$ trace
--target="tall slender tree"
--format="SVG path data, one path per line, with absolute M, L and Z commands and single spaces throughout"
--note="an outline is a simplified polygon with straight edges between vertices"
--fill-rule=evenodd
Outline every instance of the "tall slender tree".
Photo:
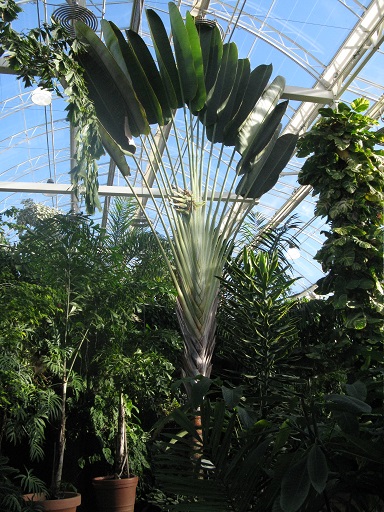
M 297 137 L 291 134 L 279 136 L 287 103 L 279 101 L 284 88 L 284 79 L 278 76 L 269 84 L 273 66 L 261 65 L 251 71 L 249 60 L 239 58 L 235 43 L 222 44 L 219 28 L 198 24 L 188 12 L 184 21 L 175 4 L 169 3 L 173 50 L 162 20 L 153 10 L 147 10 L 147 17 L 157 61 L 157 67 L 144 40 L 136 33 L 127 31 L 127 40 L 112 22 L 103 21 L 104 44 L 91 29 L 80 22 L 76 24 L 76 32 L 79 39 L 86 44 L 86 51 L 78 54 L 79 62 L 83 66 L 90 96 L 94 102 L 104 147 L 112 156 L 132 189 L 127 161 L 137 169 L 150 195 L 150 202 L 157 214 L 159 224 L 166 235 L 172 252 L 172 259 L 166 257 L 178 293 L 177 312 L 184 339 L 184 371 L 187 376 L 210 375 L 212 354 L 214 350 L 219 281 L 226 259 L 243 220 L 261 195 L 272 187 L 293 152 Z M 134 136 L 140 139 L 142 154 L 149 163 L 148 173 L 142 169 L 142 162 L 135 154 Z M 160 200 L 155 199 L 151 191 L 153 181 L 159 188 Z M 147 221 L 151 224 L 151 215 L 137 197 Z M 157 125 L 157 133 L 150 131 L 149 124 Z

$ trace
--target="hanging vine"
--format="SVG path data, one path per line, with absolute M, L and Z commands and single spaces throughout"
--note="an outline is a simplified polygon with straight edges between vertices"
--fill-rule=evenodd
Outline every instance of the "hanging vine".
M 50 24 L 44 23 L 40 27 L 32 29 L 27 33 L 21 33 L 14 30 L 11 25 L 21 11 L 20 7 L 12 0 L 0 0 L 0 56 L 5 56 L 9 66 L 27 88 L 35 84 L 55 92 L 58 96 L 67 98 L 68 104 L 66 108 L 68 121 L 76 127 L 76 151 L 75 158 L 76 164 L 71 171 L 71 181 L 73 185 L 73 190 L 77 197 L 84 196 L 87 213 L 94 213 L 95 209 L 100 207 L 98 195 L 98 170 L 96 162 L 104 153 L 99 131 L 98 123 L 93 103 L 89 98 L 87 88 L 83 76 L 83 70 L 77 60 L 76 55 L 82 47 L 82 43 L 75 39 L 59 24 L 54 21 Z

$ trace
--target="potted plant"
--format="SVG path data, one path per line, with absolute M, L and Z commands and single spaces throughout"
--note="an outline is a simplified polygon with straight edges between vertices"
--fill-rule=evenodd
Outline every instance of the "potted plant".
M 101 449 L 95 458 L 104 460 L 109 467 L 105 475 L 93 477 L 92 484 L 96 502 L 99 512 L 133 512 L 136 498 L 136 491 L 140 474 L 148 467 L 146 445 L 146 436 L 136 415 L 138 411 L 132 401 L 140 401 L 137 391 L 142 379 L 154 390 L 156 385 L 150 381 L 156 379 L 170 382 L 169 362 L 162 356 L 154 351 L 146 351 L 139 332 L 133 329 L 124 337 L 110 340 L 109 344 L 105 343 L 93 362 L 97 365 L 93 373 L 97 377 L 93 383 L 94 403 L 90 411 L 92 421 Z M 163 390 L 161 385 L 157 392 L 163 396 Z M 112 330 L 114 330 L 119 322 L 117 318 Z
M 69 406 L 80 394 L 84 387 L 82 378 L 75 365 L 82 356 L 82 348 L 86 345 L 93 320 L 93 316 L 87 315 L 87 307 L 95 292 L 92 281 L 95 270 L 101 274 L 102 256 L 99 250 L 99 231 L 81 215 L 59 215 L 36 220 L 34 225 L 29 224 L 19 235 L 20 239 L 17 249 L 20 275 L 37 282 L 53 300 L 55 307 L 51 309 L 44 326 L 34 326 L 35 335 L 29 349 L 36 373 L 41 374 L 42 386 L 54 393 L 57 405 L 53 419 L 57 426 L 56 439 L 53 450 L 53 465 L 51 482 L 47 493 L 36 493 L 25 495 L 25 501 L 39 502 L 39 506 L 44 510 L 57 510 L 74 512 L 81 502 L 81 493 L 67 491 L 62 484 L 62 479 L 67 433 L 67 419 Z M 47 417 L 44 425 L 51 419 Z
M 144 332 L 132 330 L 125 337 L 105 343 L 102 349 L 95 359 L 97 366 L 93 373 L 96 377 L 93 385 L 94 403 L 90 410 L 95 433 L 99 440 L 101 448 L 96 456 L 91 457 L 92 461 L 104 459 L 110 468 L 104 475 L 95 477 L 92 481 L 96 503 L 100 512 L 133 512 L 139 476 L 148 468 L 146 442 L 148 438 L 137 417 L 138 409 L 133 403 L 139 403 L 150 414 L 154 414 L 161 401 L 163 407 L 170 393 L 169 389 L 172 378 L 173 365 L 156 348 L 160 337 L 164 344 L 175 338 L 175 332 L 164 330 L 151 331 L 148 327 Z
M 136 490 L 138 482 L 138 476 L 131 474 L 129 461 L 127 435 L 125 398 L 123 392 L 119 392 L 119 398 L 117 427 L 116 444 L 114 460 L 114 470 L 113 474 L 104 476 L 94 477 L 92 481 L 93 487 L 95 492 L 97 505 L 100 512 L 133 512 L 136 499 Z

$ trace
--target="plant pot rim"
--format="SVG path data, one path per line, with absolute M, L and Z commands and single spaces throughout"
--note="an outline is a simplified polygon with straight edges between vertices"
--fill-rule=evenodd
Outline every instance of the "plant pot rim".
M 114 475 L 105 475 L 103 476 L 93 477 L 92 480 L 95 481 L 99 482 L 102 481 L 111 481 L 130 480 L 134 480 L 134 479 L 138 480 L 138 476 L 134 475 L 132 475 L 128 477 L 115 478 Z
M 47 499 L 45 494 L 41 493 L 32 493 L 24 494 L 23 497 L 24 501 L 43 502 L 53 502 L 62 500 L 66 500 L 73 499 L 77 502 L 80 498 L 79 505 L 81 501 L 81 494 L 77 492 L 66 491 L 62 493 L 61 492 L 62 496 L 61 497 L 52 499 Z

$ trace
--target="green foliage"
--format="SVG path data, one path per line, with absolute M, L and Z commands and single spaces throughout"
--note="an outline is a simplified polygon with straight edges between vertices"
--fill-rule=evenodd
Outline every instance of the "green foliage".
M 9 213 L 17 220 L 14 226 L 19 231 L 19 240 L 13 255 L 18 271 L 18 277 L 2 289 L 1 298 L 4 302 L 3 312 L 5 323 L 12 328 L 2 332 L 2 341 L 11 365 L 2 377 L 6 384 L 8 405 L 4 419 L 7 438 L 15 444 L 27 436 L 32 460 L 44 458 L 43 445 L 47 425 L 53 421 L 64 433 L 67 413 L 84 388 L 84 380 L 75 367 L 76 362 L 82 354 L 82 349 L 95 318 L 91 306 L 94 296 L 92 285 L 95 273 L 108 268 L 107 258 L 102 259 L 99 229 L 94 228 L 81 216 L 50 215 L 34 216 L 33 223 L 18 224 L 23 215 L 15 210 Z M 56 446 L 57 456 L 54 463 L 59 464 L 61 454 L 65 447 L 65 437 L 63 433 Z M 59 488 L 61 467 L 55 469 L 55 481 L 52 487 Z
M 97 438 L 100 448 L 98 452 L 89 456 L 86 461 L 83 457 L 79 462 L 80 466 L 84 466 L 88 463 L 92 463 L 100 460 L 107 462 L 112 473 L 115 467 L 115 460 L 117 447 L 116 442 L 117 436 L 119 396 L 117 394 L 112 380 L 108 381 L 104 380 L 94 398 L 93 404 L 89 411 L 93 431 Z M 131 474 L 142 476 L 144 469 L 149 468 L 148 460 L 147 447 L 149 436 L 142 428 L 139 419 L 137 415 L 139 412 L 130 399 L 124 399 L 126 418 L 127 439 L 129 454 L 129 463 Z
M 155 458 L 155 472 L 160 488 L 177 502 L 168 505 L 166 510 L 268 510 L 288 512 L 318 512 L 326 510 L 339 510 L 343 503 L 349 503 L 350 509 L 362 512 L 381 509 L 384 494 L 380 481 L 383 469 L 383 450 L 378 395 L 371 393 L 376 389 L 382 398 L 382 388 L 373 380 L 366 383 L 356 382 L 346 387 L 347 394 L 334 394 L 325 400 L 309 397 L 299 399 L 299 407 L 289 413 L 283 422 L 276 415 L 271 421 L 259 420 L 239 389 L 236 390 L 237 400 L 231 404 L 224 397 L 234 395 L 227 390 L 222 394 L 215 383 L 204 378 L 196 382 L 200 392 L 195 394 L 196 401 L 172 413 L 167 420 L 173 422 L 165 428 L 166 422 L 161 423 L 162 436 L 158 446 L 159 452 Z M 373 405 L 356 398 L 355 394 L 366 397 Z M 357 429 L 351 433 L 350 425 L 356 423 Z M 348 422 L 340 421 L 343 414 Z M 244 411 L 248 419 L 244 422 Z
M 228 338 L 222 350 L 227 352 L 226 358 L 230 360 L 235 357 L 240 372 L 253 380 L 255 388 L 258 388 L 258 397 L 263 416 L 281 392 L 270 381 L 281 379 L 279 367 L 291 352 L 297 340 L 295 321 L 290 311 L 295 305 L 294 301 L 287 299 L 286 292 L 295 280 L 287 277 L 286 268 L 280 268 L 277 252 L 255 252 L 251 249 L 245 247 L 238 258 L 229 262 L 226 278 L 222 280 L 223 293 L 221 303 L 221 329 Z
M 281 266 L 287 269 L 286 271 L 288 275 L 291 267 L 290 263 L 286 256 L 286 246 L 297 246 L 297 241 L 292 231 L 299 229 L 300 224 L 297 220 L 297 216 L 293 215 L 287 219 L 285 223 L 279 226 L 271 226 L 266 218 L 258 212 L 251 212 L 242 225 L 238 236 L 235 242 L 235 249 L 238 248 L 242 249 L 246 247 L 255 251 L 262 251 L 270 253 L 276 251 Z M 241 255 L 237 258 L 241 261 Z
M 236 409 L 227 407 L 224 399 L 214 400 L 205 399 L 200 405 L 198 413 L 194 408 L 176 409 L 168 419 L 175 422 L 180 431 L 165 431 L 163 438 L 158 445 L 158 451 L 154 460 L 156 477 L 161 489 L 179 497 L 178 502 L 168 506 L 167 510 L 204 511 L 208 510 L 217 511 L 231 510 L 240 512 L 248 510 L 257 489 L 262 489 L 265 481 L 263 466 L 266 459 L 269 440 L 264 438 L 262 429 L 248 437 L 243 429 L 239 414 Z
M 18 13 L 20 13 L 22 9 L 18 6 L 14 0 L 2 0 L 0 3 L 1 22 L 0 23 L 7 22 L 5 23 L 10 22 L 17 18 Z
M 173 409 L 176 403 L 170 393 L 171 377 L 182 344 L 175 330 L 158 328 L 158 317 L 167 328 L 167 318 L 174 317 L 174 289 L 152 234 L 130 224 L 135 210 L 122 201 L 117 210 L 111 209 L 112 214 L 107 232 L 82 215 L 39 215 L 40 209 L 33 205 L 32 216 L 14 209 L 8 212 L 7 226 L 18 233 L 19 239 L 11 252 L 7 247 L 1 254 L 9 269 L 1 274 L 5 284 L 0 288 L 1 305 L 0 316 L 3 321 L 0 331 L 4 359 L 0 372 L 1 387 L 0 400 L 7 413 L 0 418 L 7 442 L 17 443 L 28 437 L 31 459 L 42 459 L 46 428 L 59 424 L 63 416 L 63 401 L 70 426 L 77 423 L 77 414 L 71 415 L 88 401 L 95 404 L 92 410 L 93 426 L 87 413 L 88 424 L 77 428 L 95 432 L 100 442 L 100 451 L 84 460 L 83 464 L 104 457 L 110 460 L 114 454 L 117 422 L 117 399 L 121 389 L 126 394 L 128 437 L 132 470 L 141 473 L 148 466 L 146 447 L 148 436 L 145 431 L 157 416 Z M 151 308 L 160 308 L 157 318 L 151 314 Z M 145 418 L 142 428 L 139 415 Z M 67 426 L 70 439 L 74 435 Z M 29 211 L 31 204 L 24 207 Z M 60 389 L 67 393 L 60 395 Z
M 82 69 L 74 55 L 81 42 L 72 39 L 70 35 L 60 24 L 53 22 L 31 30 L 27 34 L 19 33 L 12 29 L 11 24 L 21 10 L 13 1 L 1 2 L 0 8 L 2 19 L 0 23 L 0 35 L 2 43 L 1 53 L 7 51 L 7 60 L 11 68 L 16 71 L 26 87 L 36 84 L 50 90 L 54 90 L 60 97 L 64 94 L 68 97 L 67 120 L 71 122 L 77 127 L 76 134 L 76 158 L 77 164 L 71 172 L 75 194 L 80 195 L 80 182 L 85 186 L 85 199 L 87 211 L 94 212 L 95 208 L 100 208 L 98 193 L 97 166 L 96 162 L 104 153 L 93 104 L 88 97 Z M 60 84 L 65 84 L 63 89 Z
M 2 412 L 0 416 L 0 431 L 10 443 L 15 444 L 24 439 L 28 441 L 30 459 L 35 460 L 43 459 L 43 447 L 46 426 L 51 421 L 57 419 L 60 401 L 43 376 L 42 362 L 37 355 L 34 341 L 44 335 L 49 326 L 50 319 L 58 313 L 57 297 L 51 288 L 23 281 L 20 277 L 19 268 L 14 252 L 6 249 L 6 253 L 1 252 L 2 270 L 0 278 L 0 343 L 1 347 L 0 364 L 0 406 Z
M 191 112 L 198 117 L 206 129 L 206 136 L 210 142 L 222 142 L 228 146 L 235 146 L 241 157 L 238 166 L 238 174 L 245 174 L 236 191 L 244 197 L 259 197 L 273 186 L 294 150 L 297 138 L 293 133 L 279 137 L 281 126 L 280 121 L 285 112 L 288 102 L 279 102 L 284 86 L 284 78 L 278 77 L 268 86 L 268 80 L 272 71 L 272 66 L 260 66 L 251 72 L 249 63 L 246 59 L 238 60 L 236 44 L 222 44 L 218 28 L 196 25 L 191 15 L 187 13 L 185 21 L 173 3 L 169 3 L 169 11 L 173 45 L 172 49 L 163 22 L 152 9 L 146 10 L 159 70 L 145 43 L 137 33 L 127 31 L 128 41 L 112 22 L 103 21 L 104 44 L 89 27 L 80 22 L 76 23 L 76 35 L 87 47 L 87 52 L 79 51 L 78 58 L 83 66 L 90 96 L 94 102 L 99 121 L 104 145 L 116 161 L 123 175 L 130 174 L 122 153 L 135 153 L 135 147 L 132 137 L 149 134 L 149 124 L 167 125 L 173 116 L 171 111 L 186 104 Z
M 19 472 L 16 469 L 9 466 L 7 457 L 0 456 L 0 512 L 21 512 L 22 506 L 22 499 L 21 490 L 13 481 L 14 476 Z
M 343 319 L 345 332 L 359 343 L 365 341 L 360 353 L 368 366 L 370 358 L 377 360 L 374 349 L 382 344 L 384 320 L 383 289 L 383 250 L 384 242 L 382 225 L 384 202 L 384 152 L 376 147 L 384 141 L 382 133 L 371 129 L 378 122 L 361 113 L 369 106 L 366 100 L 355 100 L 350 106 L 341 103 L 333 110 L 328 108 L 320 110 L 321 120 L 298 142 L 298 157 L 308 156 L 299 175 L 299 183 L 313 186 L 313 193 L 318 196 L 315 213 L 327 220 L 331 230 L 325 232 L 326 241 L 315 257 L 322 265 L 323 271 L 329 273 L 318 282 L 318 294 L 332 294 L 330 300 Z
M 18 470 L 8 465 L 8 460 L 6 457 L 0 456 L 0 512 L 20 512 L 28 510 L 40 511 L 40 507 L 29 507 L 27 503 L 24 502 L 22 495 L 24 493 L 42 493 L 47 492 L 44 483 L 35 476 L 31 470 L 27 470 L 25 474 L 20 474 Z

